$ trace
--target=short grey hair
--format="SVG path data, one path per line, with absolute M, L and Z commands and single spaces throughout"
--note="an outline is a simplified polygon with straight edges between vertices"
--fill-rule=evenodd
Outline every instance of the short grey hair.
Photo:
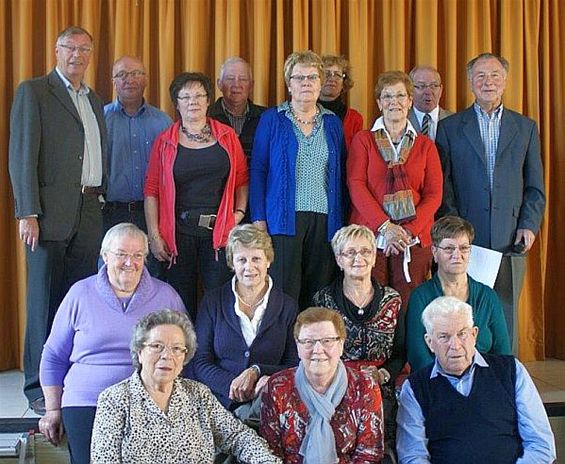
M 148 238 L 146 234 L 134 224 L 130 223 L 121 223 L 114 226 L 107 231 L 102 241 L 100 255 L 103 257 L 105 253 L 110 252 L 114 242 L 123 237 L 135 238 L 143 241 L 143 252 L 147 255 L 149 251 Z
M 170 309 L 163 309 L 149 313 L 139 320 L 135 326 L 130 344 L 130 352 L 134 368 L 139 372 L 141 369 L 141 365 L 139 361 L 139 353 L 143 348 L 147 340 L 148 334 L 153 328 L 163 325 L 173 325 L 181 329 L 184 335 L 187 352 L 183 363 L 186 365 L 193 357 L 196 351 L 197 345 L 196 335 L 192 323 L 186 313 L 177 311 Z
M 423 71 L 425 70 L 430 71 L 436 74 L 438 78 L 440 85 L 441 83 L 441 76 L 438 70 L 434 67 L 430 65 L 418 65 L 414 67 L 410 71 L 409 75 L 410 79 L 414 82 L 415 74 L 419 71 Z
M 457 298 L 450 296 L 443 296 L 435 299 L 426 306 L 422 314 L 421 319 L 428 335 L 432 335 L 434 328 L 434 323 L 437 318 L 451 318 L 459 316 L 463 316 L 467 321 L 469 328 L 474 326 L 472 307 L 468 304 Z
M 94 42 L 92 35 L 85 29 L 81 27 L 77 26 L 69 26 L 58 34 L 56 40 L 56 44 L 59 44 L 61 40 L 74 35 L 84 35 L 88 36 L 91 42 Z
M 246 248 L 263 250 L 267 259 L 271 264 L 274 260 L 274 251 L 271 238 L 268 233 L 258 228 L 252 224 L 242 224 L 234 227 L 230 232 L 225 250 L 227 266 L 233 270 L 233 257 L 235 250 L 238 246 L 242 246 Z
M 351 240 L 359 238 L 365 238 L 371 245 L 372 250 L 376 251 L 375 234 L 367 227 L 362 225 L 352 224 L 341 228 L 335 233 L 331 241 L 331 246 L 336 257 L 342 253 L 346 243 Z
M 226 67 L 232 64 L 241 63 L 245 64 L 248 71 L 249 77 L 251 81 L 252 79 L 252 73 L 250 64 L 245 60 L 243 58 L 236 56 L 235 56 L 227 58 L 220 67 L 219 72 L 219 76 L 218 81 L 222 81 L 224 76 L 225 70 Z
M 492 58 L 498 60 L 508 75 L 509 71 L 509 62 L 503 57 L 489 52 L 485 52 L 480 54 L 469 61 L 466 66 L 467 77 L 470 81 L 472 78 L 472 70 L 477 61 L 484 59 L 490 59 Z

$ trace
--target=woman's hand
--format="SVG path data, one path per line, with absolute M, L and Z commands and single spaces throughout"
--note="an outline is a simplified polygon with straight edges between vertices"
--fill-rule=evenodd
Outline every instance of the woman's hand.
M 255 386 L 258 381 L 259 377 L 257 370 L 251 367 L 246 369 L 238 376 L 233 380 L 230 386 L 229 397 L 232 401 L 245 402 L 252 400 L 255 395 Z
M 255 391 L 254 398 L 258 396 L 263 388 L 267 383 L 270 377 L 271 376 L 264 375 L 258 380 L 255 386 Z
M 405 250 L 406 247 L 411 240 L 411 234 L 405 230 L 402 226 L 395 224 L 389 223 L 383 233 L 386 243 L 385 247 L 384 252 L 387 257 L 393 255 L 397 255 Z
M 59 409 L 47 411 L 45 415 L 39 420 L 39 430 L 46 438 L 49 442 L 55 446 L 58 446 L 61 442 L 62 438 L 64 434 L 64 430 L 63 425 L 61 419 L 61 410 Z
M 150 248 L 151 252 L 156 259 L 161 262 L 166 261 L 170 261 L 171 257 L 170 253 L 167 246 L 165 242 L 161 236 L 156 236 L 151 239 L 150 244 Z

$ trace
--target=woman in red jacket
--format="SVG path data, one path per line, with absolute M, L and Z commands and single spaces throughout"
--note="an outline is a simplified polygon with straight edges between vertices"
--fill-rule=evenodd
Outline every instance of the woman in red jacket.
M 245 156 L 238 138 L 233 128 L 206 117 L 212 89 L 210 78 L 200 73 L 181 73 L 172 82 L 169 89 L 172 101 L 180 117 L 178 121 L 159 135 L 152 149 L 144 188 L 146 220 L 149 234 L 151 251 L 157 260 L 168 263 L 165 275 L 168 281 L 180 294 L 193 320 L 196 314 L 198 276 L 202 282 L 205 290 L 215 288 L 228 281 L 231 275 L 227 267 L 224 250 L 228 235 L 232 228 L 242 220 L 246 212 L 248 188 L 248 174 Z
M 322 55 L 322 61 L 324 66 L 325 80 L 320 93 L 319 103 L 327 109 L 331 110 L 341 119 L 343 126 L 345 144 L 348 150 L 354 135 L 363 129 L 363 116 L 355 110 L 349 107 L 344 103 L 345 95 L 353 86 L 354 82 L 351 76 L 351 68 L 349 62 L 344 56 L 330 55 Z
M 441 203 L 443 178 L 438 153 L 433 142 L 427 137 L 417 133 L 406 116 L 412 104 L 413 85 L 408 75 L 400 71 L 390 71 L 379 75 L 375 91 L 376 101 L 383 115 L 378 118 L 371 129 L 359 132 L 352 141 L 347 160 L 347 177 L 352 206 L 350 222 L 367 226 L 376 233 L 378 253 L 375 269 L 375 278 L 384 285 L 392 287 L 400 293 L 405 309 L 411 290 L 424 281 L 429 273 L 432 259 L 430 230 L 434 220 L 434 215 Z

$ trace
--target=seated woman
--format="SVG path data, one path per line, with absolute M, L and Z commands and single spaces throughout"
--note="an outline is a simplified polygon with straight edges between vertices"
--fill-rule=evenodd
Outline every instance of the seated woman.
M 40 367 L 40 379 L 46 403 L 46 415 L 39 420 L 39 429 L 51 443 L 58 446 L 63 434 L 63 424 L 67 434 L 72 463 L 89 463 L 91 435 L 98 396 L 106 388 L 130 376 L 132 369 L 128 347 L 132 329 L 139 318 L 165 306 L 185 313 L 185 308 L 180 297 L 171 286 L 150 276 L 144 264 L 148 251 L 147 235 L 131 223 L 121 223 L 108 230 L 102 242 L 100 253 L 105 263 L 96 275 L 78 282 L 71 288 L 59 307 L 54 320 L 52 330 L 43 350 Z
M 205 295 L 198 312 L 196 327 L 198 347 L 192 364 L 196 379 L 207 385 L 226 408 L 233 410 L 257 397 L 259 391 L 266 381 L 268 376 L 280 370 L 297 365 L 298 360 L 292 329 L 297 313 L 297 303 L 274 286 L 267 272 L 274 258 L 274 254 L 271 239 L 267 233 L 250 224 L 235 227 L 230 233 L 226 249 L 227 264 L 236 272 L 234 278 L 227 284 Z
M 343 317 L 346 329 L 343 358 L 347 366 L 355 367 L 370 372 L 380 384 L 384 402 L 386 437 L 394 442 L 396 401 L 394 383 L 405 362 L 405 314 L 401 307 L 401 298 L 397 291 L 370 278 L 376 259 L 375 235 L 367 227 L 353 224 L 342 228 L 336 232 L 331 242 L 337 264 L 343 272 L 332 284 L 316 293 L 312 304 L 337 310 Z
M 298 315 L 294 330 L 300 361 L 298 368 L 289 369 L 272 375 L 262 393 L 261 422 L 261 433 L 266 439 L 274 453 L 289 464 L 312 463 L 379 463 L 383 457 L 383 425 L 381 395 L 378 385 L 371 377 L 344 365 L 341 360 L 346 332 L 342 316 L 336 311 L 326 308 L 310 307 Z
M 474 238 L 474 230 L 472 225 L 461 217 L 445 216 L 434 223 L 431 230 L 433 257 L 439 269 L 432 279 L 422 284 L 413 291 L 409 300 L 406 325 L 407 353 L 409 363 L 413 371 L 417 370 L 433 362 L 434 358 L 424 340 L 425 329 L 421 321 L 422 312 L 429 303 L 439 296 L 454 296 L 467 303 L 473 308 L 473 318 L 479 330 L 476 345 L 477 350 L 483 353 L 502 354 L 511 354 L 510 342 L 501 302 L 493 289 L 471 278 L 467 273 L 472 242 Z
M 167 310 L 161 310 L 148 315 L 139 321 L 135 327 L 130 349 L 135 371 L 131 377 L 105 390 L 99 398 L 92 439 L 92 464 L 143 463 L 213 463 L 216 448 L 233 454 L 242 461 L 248 463 L 282 463 L 279 459 L 273 456 L 264 440 L 223 408 L 207 387 L 194 381 L 178 377 L 183 367 L 193 356 L 196 346 L 196 335 L 186 314 Z

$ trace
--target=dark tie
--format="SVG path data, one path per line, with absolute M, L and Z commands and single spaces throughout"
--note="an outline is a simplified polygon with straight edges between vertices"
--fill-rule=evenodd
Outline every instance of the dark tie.
M 428 136 L 429 134 L 430 124 L 431 116 L 427 113 L 426 113 L 423 118 L 421 134 Z

